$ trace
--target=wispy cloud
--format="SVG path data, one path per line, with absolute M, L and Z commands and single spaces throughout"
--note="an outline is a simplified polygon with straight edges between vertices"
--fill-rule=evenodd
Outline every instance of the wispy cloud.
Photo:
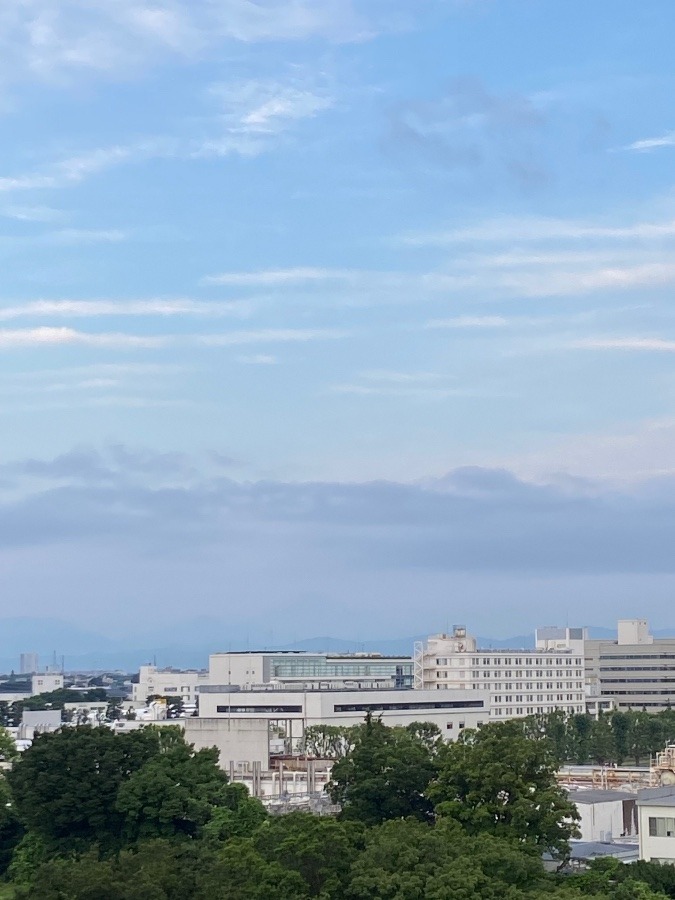
M 46 206 L 7 206 L 0 209 L 0 216 L 24 222 L 49 223 L 58 221 L 64 218 L 64 214 L 61 210 Z
M 602 337 L 596 337 L 575 341 L 572 346 L 578 349 L 602 350 L 637 351 L 660 352 L 675 352 L 675 340 L 659 338 L 627 337 L 606 338 Z
M 368 381 L 397 384 L 410 384 L 435 382 L 443 378 L 443 376 L 433 372 L 417 371 L 368 370 L 360 373 L 360 378 Z
M 277 357 L 269 354 L 253 354 L 249 355 L 241 355 L 236 358 L 238 362 L 246 365 L 265 366 L 276 365 L 279 361 Z
M 491 316 L 461 316 L 430 320 L 429 322 L 425 323 L 425 328 L 434 329 L 491 329 L 504 327 L 508 324 L 508 320 L 501 316 L 489 315 Z
M 168 343 L 168 337 L 134 335 L 115 333 L 87 333 L 64 327 L 44 327 L 14 330 L 0 329 L 0 349 L 9 349 L 44 346 L 73 345 L 116 348 L 156 348 L 164 346 Z
M 307 342 L 317 340 L 332 340 L 346 338 L 350 333 L 344 330 L 328 328 L 270 328 L 252 331 L 234 331 L 222 334 L 204 335 L 197 339 L 203 344 L 214 346 L 232 346 L 261 343 Z
M 84 5 L 76 0 L 43 0 L 37 5 L 20 0 L 3 0 L 0 16 L 0 73 L 6 81 L 45 79 L 67 84 L 81 72 L 108 77 L 123 77 L 171 57 L 183 60 L 198 60 L 225 42 L 300 41 L 316 37 L 338 42 L 360 40 L 371 36 L 381 27 L 388 27 L 387 16 L 377 14 L 379 4 L 349 0 L 268 0 L 264 3 L 252 3 L 248 0 L 230 0 L 226 3 L 196 3 L 191 0 L 168 0 L 160 5 L 141 0 L 92 0 Z
M 636 141 L 619 149 L 627 151 L 647 152 L 662 148 L 671 147 L 675 147 L 675 130 L 658 137 L 643 139 Z
M 261 81 L 253 79 L 230 83 L 213 84 L 210 92 L 222 108 L 222 116 L 230 133 L 259 136 L 274 135 L 283 131 L 293 123 L 303 119 L 315 117 L 318 113 L 327 109 L 333 104 L 333 99 L 325 93 L 320 93 L 300 83 L 286 83 L 274 80 Z
M 4 308 L 0 307 L 0 321 L 8 321 L 23 318 L 33 318 L 47 316 L 63 318 L 88 318 L 118 316 L 157 316 L 161 317 L 182 316 L 191 316 L 207 318 L 236 317 L 245 317 L 250 311 L 250 304 L 246 301 L 206 302 L 188 298 L 170 299 L 154 298 L 138 300 L 40 300 Z
M 357 277 L 359 273 L 349 270 L 333 269 L 314 267 L 292 267 L 292 268 L 246 272 L 228 272 L 216 275 L 205 276 L 201 281 L 204 285 L 236 286 L 264 286 L 295 285 L 327 281 L 348 280 Z
M 403 234 L 398 238 L 399 242 L 413 247 L 436 246 L 481 242 L 492 243 L 543 243 L 553 241 L 582 241 L 588 239 L 605 239 L 623 242 L 638 239 L 654 239 L 675 236 L 675 220 L 656 222 L 639 222 L 619 226 L 587 221 L 544 217 L 528 217 L 522 218 L 505 217 L 489 219 L 466 227 Z

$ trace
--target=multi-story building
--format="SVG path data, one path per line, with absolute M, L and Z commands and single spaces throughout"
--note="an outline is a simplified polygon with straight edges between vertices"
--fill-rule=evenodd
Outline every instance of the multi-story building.
M 39 663 L 38 654 L 33 652 L 29 652 L 20 654 L 20 674 L 26 674 L 31 675 L 39 671 Z
M 421 642 L 415 645 L 415 688 L 424 690 L 487 691 L 490 697 L 490 719 L 499 720 L 551 712 L 557 709 L 570 713 L 584 712 L 585 708 L 585 683 L 583 645 L 584 629 L 540 629 L 537 633 L 537 648 L 533 650 L 503 649 L 479 649 L 475 638 L 468 634 L 464 626 L 456 626 L 451 634 L 441 634 L 430 637 L 425 644 Z
M 259 652 L 229 652 L 212 654 L 209 658 L 209 680 L 211 684 L 230 685 L 259 685 L 271 683 L 282 685 L 292 685 L 343 684 L 349 687 L 378 687 L 411 688 L 413 680 L 413 662 L 411 657 L 397 657 L 371 653 L 336 654 L 293 651 L 263 651 Z
M 605 700 L 612 699 L 618 709 L 634 709 L 655 712 L 675 705 L 675 638 L 655 638 L 650 634 L 648 623 L 645 619 L 619 620 L 616 640 L 586 640 L 585 645 L 585 660 L 586 674 L 590 695 Z
M 436 724 L 445 740 L 454 740 L 466 728 L 477 728 L 489 719 L 489 695 L 485 692 L 448 691 L 441 696 L 435 691 L 373 687 L 365 689 L 326 686 L 317 684 L 309 688 L 304 685 L 282 686 L 271 684 L 243 687 L 214 683 L 200 687 L 199 716 L 186 720 L 186 737 L 194 746 L 217 746 L 220 751 L 220 765 L 225 768 L 231 763 L 258 762 L 264 772 L 269 768 L 271 751 L 286 757 L 304 754 L 304 738 L 307 727 L 323 725 L 350 727 L 362 723 L 369 712 L 389 726 L 405 726 L 415 722 Z
M 140 703 L 145 703 L 149 697 L 154 696 L 181 699 L 185 705 L 196 705 L 199 686 L 208 683 L 209 677 L 206 672 L 197 670 L 180 670 L 172 668 L 161 669 L 150 665 L 140 666 L 138 681 L 132 685 L 132 701 Z

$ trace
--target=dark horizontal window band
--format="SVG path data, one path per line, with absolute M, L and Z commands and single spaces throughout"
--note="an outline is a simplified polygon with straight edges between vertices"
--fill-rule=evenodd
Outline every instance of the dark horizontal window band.
M 302 705 L 282 706 L 251 706 L 217 705 L 217 713 L 302 713 Z
M 484 701 L 478 700 L 474 701 L 421 702 L 401 703 L 375 703 L 341 704 L 334 705 L 334 712 L 362 712 L 424 710 L 463 709 L 484 709 Z

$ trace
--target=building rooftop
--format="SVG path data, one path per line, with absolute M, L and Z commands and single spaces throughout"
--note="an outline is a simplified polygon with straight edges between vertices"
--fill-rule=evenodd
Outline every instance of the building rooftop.
M 638 791 L 637 800 L 639 806 L 658 806 L 675 807 L 675 786 L 663 786 L 665 787 L 649 788 Z
M 636 799 L 637 794 L 624 791 L 605 789 L 591 789 L 587 790 L 581 789 L 568 792 L 569 799 L 576 804 L 592 804 L 606 802 L 611 802 L 619 800 Z

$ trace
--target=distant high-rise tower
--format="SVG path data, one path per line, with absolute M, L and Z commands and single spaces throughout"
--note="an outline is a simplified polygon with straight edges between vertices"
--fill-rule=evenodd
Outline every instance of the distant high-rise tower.
M 39 665 L 38 654 L 34 652 L 20 654 L 20 674 L 36 674 L 39 670 Z

